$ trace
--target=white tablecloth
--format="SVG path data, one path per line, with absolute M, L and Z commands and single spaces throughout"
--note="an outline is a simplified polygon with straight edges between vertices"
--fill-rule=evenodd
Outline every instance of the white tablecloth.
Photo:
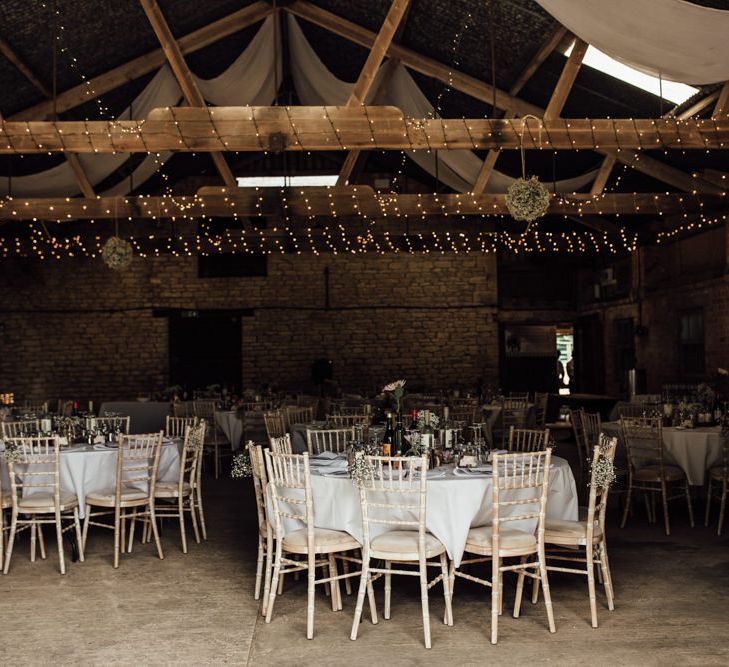
M 691 485 L 703 485 L 706 478 L 706 471 L 713 466 L 722 462 L 722 445 L 719 427 L 708 427 L 689 429 L 680 429 L 672 427 L 663 427 L 663 437 L 667 463 L 677 465 L 685 472 Z M 617 436 L 622 444 L 622 436 L 619 422 L 606 422 L 602 424 L 603 432 L 611 436 Z
M 69 447 L 67 451 L 61 450 L 59 471 L 61 490 L 74 492 L 78 498 L 81 518 L 85 515 L 85 498 L 87 494 L 114 488 L 116 477 L 117 452 L 115 448 L 101 449 L 101 446 L 80 445 Z M 179 478 L 181 440 L 164 443 L 161 450 L 157 477 L 159 481 L 176 482 Z M 10 490 L 10 483 L 6 461 L 0 456 L 0 474 L 3 490 Z
M 99 416 L 103 416 L 107 412 L 112 412 L 130 416 L 130 434 L 157 432 L 166 428 L 166 416 L 171 414 L 169 402 L 139 401 L 117 401 L 102 403 L 99 410 Z
M 442 467 L 429 473 L 426 516 L 426 528 L 444 544 L 450 557 L 458 566 L 462 558 L 469 527 L 488 525 L 492 522 L 492 476 L 466 477 L 455 474 L 452 467 Z M 363 538 L 359 491 L 349 477 L 326 476 L 325 469 L 312 465 L 312 488 L 316 527 L 345 531 L 361 542 Z M 573 520 L 578 519 L 578 501 L 575 480 L 566 460 L 553 456 L 547 512 L 547 518 Z M 536 530 L 536 520 L 520 522 L 510 522 L 509 527 L 532 531 Z M 284 526 L 286 532 L 303 527 L 303 523 L 288 519 Z M 515 506 L 517 512 L 523 513 L 525 506 Z M 374 529 L 378 524 L 372 524 L 372 536 L 380 533 Z
M 244 432 L 244 427 L 242 419 L 240 419 L 236 411 L 216 411 L 215 416 L 216 424 L 223 432 L 229 440 L 234 451 L 240 448 L 242 439 Z

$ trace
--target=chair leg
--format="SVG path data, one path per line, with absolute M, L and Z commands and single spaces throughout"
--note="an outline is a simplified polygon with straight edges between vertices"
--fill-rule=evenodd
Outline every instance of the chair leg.
M 604 586 L 608 604 L 608 609 L 613 612 L 614 608 L 614 593 L 609 564 L 606 542 L 603 540 L 600 544 L 600 553 L 601 567 L 603 575 Z
M 279 539 L 276 544 L 276 552 L 271 584 L 265 617 L 265 622 L 270 624 L 278 586 L 281 566 L 282 550 L 282 543 Z
M 707 487 L 707 493 L 705 515 L 705 527 L 708 527 L 709 523 L 710 512 L 712 496 L 711 494 L 712 490 L 712 481 L 709 476 Z
M 593 628 L 598 627 L 597 617 L 596 598 L 595 583 L 594 550 L 593 545 L 586 545 L 586 558 L 588 587 L 591 615 L 591 624 Z
M 727 485 L 725 481 L 722 486 L 722 494 L 720 504 L 720 509 L 718 525 L 717 530 L 717 535 L 721 535 L 725 514 L 726 503 L 728 492 Z
M 345 578 L 344 581 L 346 595 L 352 595 L 352 590 L 350 578 Z M 346 560 L 342 560 L 342 566 L 344 574 L 349 574 L 350 570 L 349 561 L 345 559 Z
M 500 605 L 500 601 L 499 597 L 501 592 L 500 578 L 501 579 L 500 565 L 501 559 L 495 552 L 492 557 L 492 584 L 491 607 L 491 643 L 496 645 L 498 637 L 498 621 Z
M 537 604 L 539 597 L 539 592 L 540 582 L 539 578 L 534 577 L 532 584 L 532 601 L 531 599 L 532 604 Z
M 181 495 L 178 501 L 178 511 L 180 528 L 182 549 L 183 553 L 187 555 L 187 544 L 185 523 L 184 512 L 184 499 Z
M 64 554 L 63 535 L 61 520 L 60 510 L 55 513 L 56 522 L 55 520 L 56 529 L 57 545 L 59 556 L 59 562 L 61 574 L 65 575 L 66 571 Z
M 307 639 L 313 639 L 314 625 L 315 591 L 316 569 L 316 555 L 313 553 L 307 553 L 308 560 L 307 575 L 307 628 L 306 633 Z M 334 598 L 334 593 L 331 594 Z
M 82 537 L 82 545 L 84 552 L 86 549 L 87 538 L 88 532 L 89 523 L 91 512 L 91 508 L 87 503 L 86 510 L 83 524 Z
M 220 460 L 219 456 L 218 445 L 216 441 L 213 446 L 214 460 L 214 475 L 215 479 L 219 479 L 220 467 Z
M 369 554 L 364 554 L 362 560 L 362 568 L 353 623 L 350 635 L 350 640 L 356 640 L 360 623 L 365 594 L 371 585 L 369 581 Z
M 259 601 L 263 577 L 264 555 L 264 547 L 262 538 L 259 534 L 258 542 L 258 546 L 256 570 L 256 575 L 254 591 L 254 599 Z
M 261 613 L 265 618 L 271 587 L 271 582 L 273 567 L 273 560 L 274 556 L 272 535 L 268 534 L 266 540 L 264 588 L 263 598 L 261 608 Z
M 190 514 L 195 540 L 198 545 L 201 542 L 197 519 L 196 512 L 193 502 L 193 495 L 192 492 L 188 498 L 188 507 Z
M 79 511 L 78 507 L 74 507 L 74 523 L 77 545 L 78 554 L 79 562 L 84 562 L 85 557 L 84 552 L 79 515 Z
M 118 568 L 119 564 L 120 538 L 120 524 L 121 516 L 119 507 L 115 507 L 114 520 L 114 568 Z
M 553 610 L 546 566 L 546 560 L 543 546 L 538 555 L 539 557 L 538 569 L 539 567 L 539 577 L 544 596 L 547 613 L 550 633 L 556 633 L 556 628 L 554 618 Z
M 31 523 L 30 528 L 30 559 L 31 563 L 35 562 L 36 558 L 36 540 L 37 526 L 35 523 Z
M 130 523 L 128 541 L 127 549 L 127 553 L 132 553 L 133 547 L 134 537 L 136 525 L 136 509 L 135 512 L 132 516 Z
M 690 487 L 689 483 L 686 477 L 685 484 L 685 490 L 689 515 L 690 525 L 693 528 L 695 525 L 691 498 Z
M 200 525 L 202 533 L 203 540 L 207 540 L 207 535 L 206 528 L 203 505 L 202 501 L 201 490 L 200 484 L 198 484 L 195 491 L 197 495 L 197 507 L 199 514 Z
M 443 553 L 440 558 L 441 566 L 441 572 L 443 579 L 443 588 L 445 608 L 445 624 L 449 626 L 453 626 L 453 619 L 451 602 L 450 581 L 450 576 L 449 574 L 447 557 L 445 553 Z
M 373 625 L 378 623 L 378 619 L 376 607 L 376 603 L 374 594 L 374 590 L 371 579 L 368 576 L 367 585 L 367 592 L 369 605 L 370 609 L 371 621 Z
M 514 619 L 519 617 L 522 599 L 525 575 L 524 570 L 520 570 L 518 575 L 513 615 Z M 521 565 L 525 565 L 527 558 L 526 556 L 522 556 L 520 560 Z
M 5 560 L 3 570 L 3 574 L 7 574 L 8 572 L 13 549 L 17 528 L 17 512 L 13 510 L 11 518 L 11 523 L 9 539 L 5 555 Z
M 154 505 L 153 501 L 148 507 L 149 511 L 149 516 L 152 529 L 159 558 L 164 560 L 164 555 L 163 553 L 156 520 Z
M 332 611 L 338 611 L 342 609 L 341 594 L 340 583 L 338 579 L 336 579 L 331 582 Z M 333 553 L 329 555 L 329 567 L 330 577 L 334 578 L 338 576 L 338 570 L 335 556 Z
M 389 571 L 385 574 L 384 595 L 384 611 L 383 615 L 386 621 L 390 619 L 391 607 L 391 579 L 392 575 L 388 572 L 391 570 L 391 561 L 385 561 L 385 569 Z
M 666 483 L 664 479 L 661 482 L 661 493 L 663 509 L 664 517 L 664 521 L 665 531 L 666 535 L 670 535 L 670 524 L 668 508 Z
M 624 528 L 627 520 L 630 509 L 631 502 L 632 496 L 632 485 L 630 482 L 629 485 L 625 500 L 625 505 L 621 522 L 620 527 Z
M 426 562 L 424 559 L 420 561 L 420 578 L 421 600 L 421 604 L 423 620 L 423 627 L 425 644 L 426 648 L 431 649 L 430 619 L 429 614 L 428 591 L 428 579 Z

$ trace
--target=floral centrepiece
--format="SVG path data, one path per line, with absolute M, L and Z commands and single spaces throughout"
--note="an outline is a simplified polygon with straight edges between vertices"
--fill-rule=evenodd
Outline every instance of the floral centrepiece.
M 432 429 L 437 429 L 440 422 L 439 418 L 434 412 L 427 410 L 420 410 L 417 415 L 417 429 L 421 430 L 426 426 L 426 422 Z
M 401 400 L 404 394 L 404 388 L 406 381 L 403 379 L 392 382 L 383 388 L 383 393 L 388 393 L 394 398 L 396 405 L 396 409 L 399 413 L 401 409 Z
M 545 215 L 548 209 L 551 197 L 550 193 L 544 184 L 540 182 L 535 175 L 528 179 L 519 178 L 508 187 L 506 198 L 506 204 L 510 214 L 517 221 L 531 222 Z
M 5 448 L 4 457 L 7 463 L 13 463 L 17 462 L 22 459 L 21 453 L 21 449 L 19 445 L 15 442 L 7 440 L 5 442 Z
M 127 267 L 130 263 L 133 256 L 133 252 L 131 244 L 127 241 L 117 236 L 112 236 L 107 240 L 102 249 L 102 257 L 105 264 L 110 268 L 114 270 L 120 270 Z
M 608 438 L 603 435 L 601 435 L 598 447 L 599 452 L 597 461 L 591 466 L 591 476 L 594 480 L 595 485 L 597 490 L 607 490 L 617 478 L 614 463 L 605 454 L 610 448 L 614 449 L 618 442 L 613 438 Z
M 238 453 L 233 456 L 231 467 L 231 477 L 237 479 L 251 477 L 252 473 L 252 466 L 247 449 L 243 451 Z
M 357 487 L 361 488 L 365 486 L 369 480 L 373 479 L 374 473 L 374 467 L 368 459 L 365 451 L 353 451 L 353 456 L 349 457 L 348 470 L 351 478 Z

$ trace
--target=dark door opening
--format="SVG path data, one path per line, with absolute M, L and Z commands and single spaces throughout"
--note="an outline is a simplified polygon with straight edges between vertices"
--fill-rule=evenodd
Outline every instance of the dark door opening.
M 574 332 L 574 351 L 576 390 L 580 393 L 601 394 L 605 391 L 604 370 L 604 354 L 602 321 L 598 313 L 579 317 L 575 323 Z
M 241 388 L 242 350 L 241 315 L 237 313 L 214 311 L 182 311 L 169 316 L 169 363 L 171 384 L 184 386 L 190 391 L 204 388 L 213 384 L 226 385 L 230 390 L 238 392 Z

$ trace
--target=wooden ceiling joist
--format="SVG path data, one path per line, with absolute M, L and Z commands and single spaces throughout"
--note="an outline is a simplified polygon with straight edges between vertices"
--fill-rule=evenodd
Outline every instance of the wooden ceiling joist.
M 560 117 L 577 76 L 588 47 L 587 43 L 576 37 L 571 53 L 567 59 L 543 116 L 545 120 Z
M 724 84 L 718 96 L 716 104 L 712 113 L 712 118 L 718 119 L 719 118 L 726 118 L 729 114 L 729 81 L 724 83 Z
M 161 48 L 125 63 L 57 95 L 56 110 L 61 113 L 81 105 L 147 74 L 156 71 L 166 63 L 165 52 Z M 259 0 L 216 21 L 179 38 L 177 43 L 183 55 L 191 54 L 264 19 L 275 10 L 268 2 Z M 28 120 L 49 118 L 53 112 L 53 102 L 45 101 L 11 115 L 10 120 Z
M 182 152 L 204 152 L 288 150 L 293 151 L 344 150 L 391 150 L 518 149 L 522 143 L 526 149 L 572 150 L 599 147 L 607 152 L 620 148 L 625 160 L 652 160 L 642 149 L 729 149 L 729 118 L 678 121 L 674 119 L 555 119 L 542 122 L 534 119 L 414 119 L 405 117 L 397 107 L 368 106 L 354 107 L 178 107 L 153 110 L 145 121 L 62 121 L 0 122 L 0 154 L 65 152 L 93 153 L 173 151 Z M 659 162 L 668 172 L 673 168 Z
M 98 197 L 90 200 L 69 198 L 15 198 L 0 201 L 0 220 L 50 220 L 147 218 L 254 217 L 258 216 L 331 217 L 369 216 L 375 218 L 508 215 L 505 195 L 484 194 L 477 196 L 470 194 L 376 194 L 369 187 L 353 186 L 346 188 L 318 188 L 275 190 L 202 188 L 196 196 L 170 197 Z M 583 194 L 554 197 L 550 205 L 549 214 L 573 217 L 586 216 L 625 215 L 653 216 L 679 214 L 726 212 L 727 202 L 724 196 L 678 194 L 622 193 L 602 195 L 594 198 Z
M 165 54 L 167 60 L 183 92 L 185 99 L 189 105 L 197 107 L 205 107 L 206 103 L 202 94 L 166 21 L 156 0 L 139 0 L 142 6 Z M 236 186 L 236 181 L 222 153 L 211 153 L 211 158 L 225 185 L 232 187 Z

